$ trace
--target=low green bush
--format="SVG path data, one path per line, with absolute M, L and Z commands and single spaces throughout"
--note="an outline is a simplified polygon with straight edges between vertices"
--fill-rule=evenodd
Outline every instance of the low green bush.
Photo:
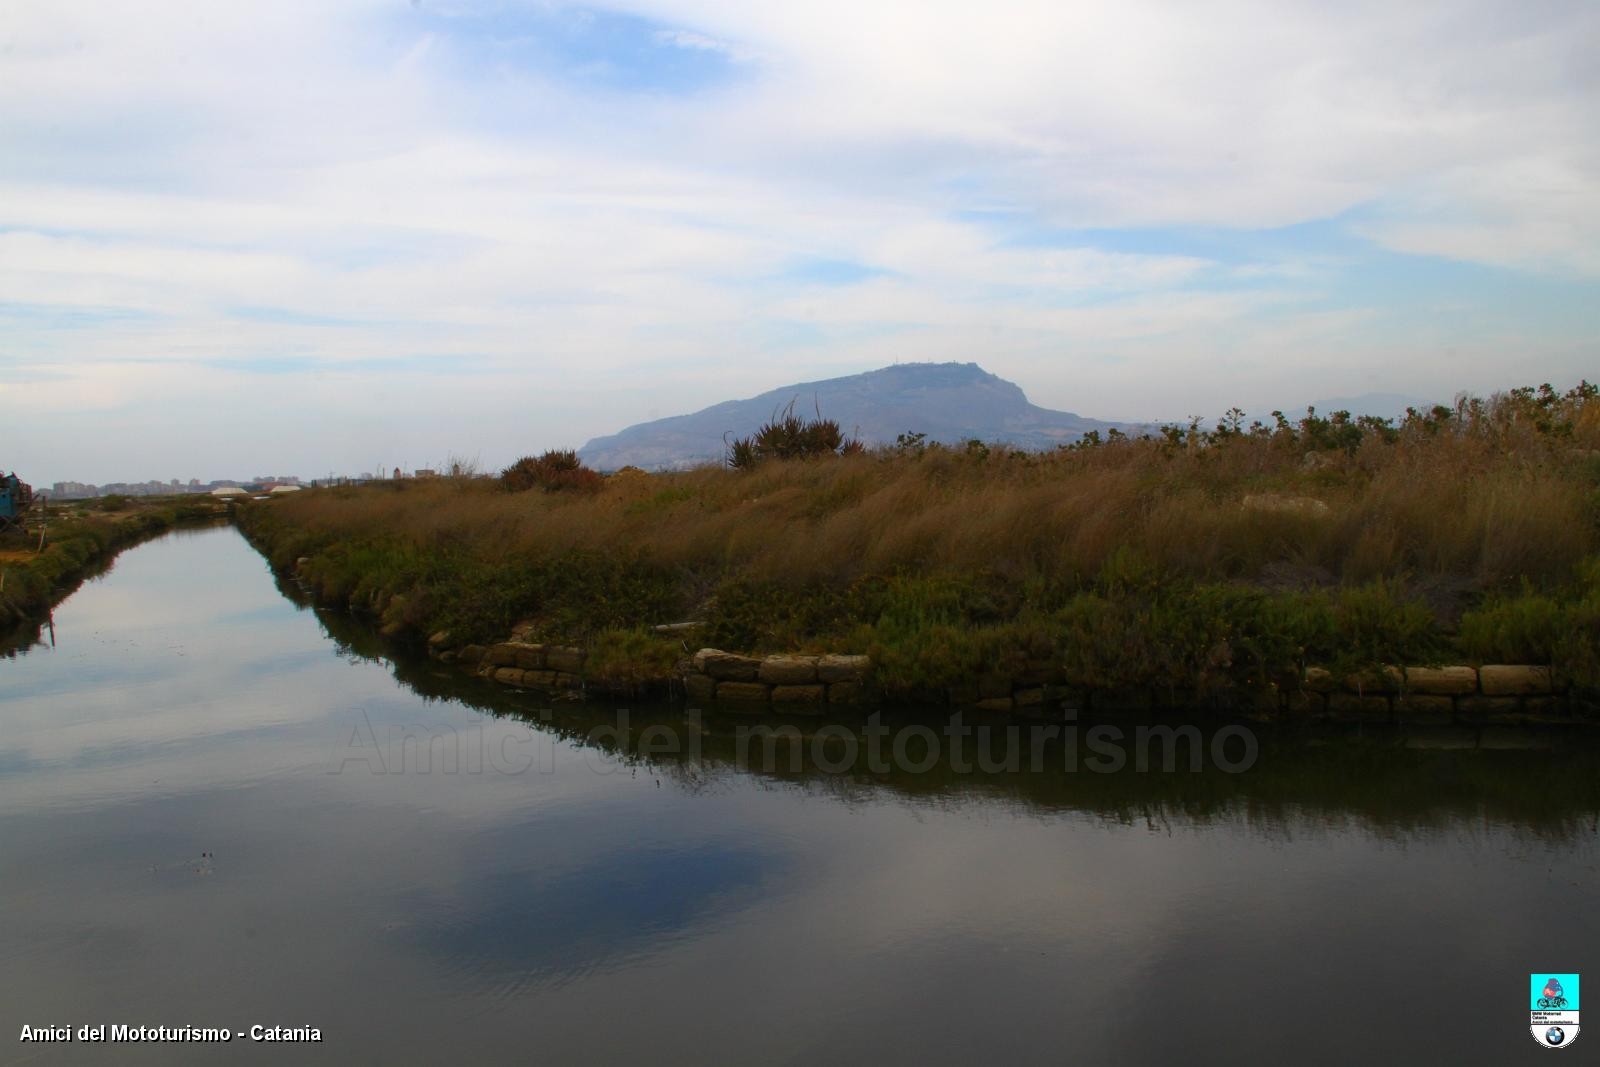
M 1495 596 L 1462 617 L 1458 641 L 1465 654 L 1480 662 L 1552 664 L 1565 681 L 1590 691 L 1600 690 L 1600 557 L 1590 557 L 1579 566 L 1574 589 L 1565 597 L 1537 591 L 1526 584 L 1519 594 Z
M 548 450 L 538 457 L 523 457 L 501 472 L 499 479 L 501 486 L 508 491 L 519 492 L 538 488 L 548 492 L 569 492 L 596 493 L 604 486 L 604 479 L 596 472 L 582 464 L 573 450 Z

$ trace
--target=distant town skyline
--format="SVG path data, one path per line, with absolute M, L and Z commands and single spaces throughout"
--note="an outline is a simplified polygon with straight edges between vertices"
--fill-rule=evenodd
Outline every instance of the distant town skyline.
M 1600 363 L 1599 6 L 1579 2 L 1245 3 L 1198 12 L 1178 3 L 779 3 L 352 0 L 214 6 L 62 0 L 8 9 L 0 75 L 25 90 L 0 97 L 0 397 L 8 414 L 4 463 L 36 484 L 191 469 L 202 479 L 270 463 L 305 472 L 440 467 L 454 454 L 489 466 L 785 384 L 913 361 L 971 360 L 1022 386 L 1034 404 L 1114 421 L 1174 420 L 1376 392 L 1439 397 L 1548 381 L 1566 388 Z

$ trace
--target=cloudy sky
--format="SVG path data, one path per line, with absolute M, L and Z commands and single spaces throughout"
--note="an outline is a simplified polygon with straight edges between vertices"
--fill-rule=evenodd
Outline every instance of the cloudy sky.
M 1600 365 L 1600 6 L 1592 2 L 1161 3 L 977 0 L 635 0 L 586 6 L 506 0 L 274 0 L 270 3 L 6 0 L 0 23 L 0 460 L 33 481 L 322 474 L 477 457 L 485 465 L 792 382 L 918 360 L 970 360 L 1019 383 L 1036 403 L 1105 418 L 1176 418 L 1380 391 L 1433 397 L 1546 380 L 1568 385 Z

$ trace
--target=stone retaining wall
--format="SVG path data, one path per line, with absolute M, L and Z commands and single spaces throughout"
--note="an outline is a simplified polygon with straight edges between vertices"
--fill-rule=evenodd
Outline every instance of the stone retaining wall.
M 1060 709 L 1122 711 L 1220 706 L 1265 716 L 1328 718 L 1354 721 L 1432 723 L 1500 723 L 1562 718 L 1576 710 L 1549 667 L 1526 665 L 1451 666 L 1394 668 L 1340 678 L 1321 668 L 1309 668 L 1301 679 L 1257 690 L 1197 693 L 1171 689 L 1097 690 L 1067 685 L 1059 666 L 1040 661 L 1016 676 L 984 674 L 941 694 L 951 706 L 1028 715 L 1059 713 Z M 814 713 L 831 706 L 868 704 L 876 701 L 869 658 L 862 655 L 788 655 L 748 656 L 705 647 L 680 664 L 680 683 L 689 702 Z M 586 651 L 579 647 L 512 640 L 494 644 L 454 647 L 447 633 L 429 638 L 430 656 L 473 668 L 481 676 L 505 685 L 575 695 L 585 688 Z
M 505 685 L 556 692 L 581 690 L 584 686 L 583 668 L 588 654 L 581 647 L 553 645 L 514 640 L 486 646 L 468 645 L 456 650 L 448 650 L 448 634 L 436 634 L 430 640 L 430 649 L 441 648 L 437 655 L 443 661 L 457 661 L 476 668 L 477 674 Z
M 861 655 L 775 655 L 757 658 L 706 648 L 697 652 L 687 664 L 681 680 L 690 702 L 746 705 L 770 705 L 774 708 L 799 711 L 820 710 L 827 705 L 853 705 L 865 702 L 871 697 L 868 682 L 871 661 Z
M 1098 690 L 1069 686 L 1059 667 L 1041 661 L 1015 677 L 984 674 L 943 694 L 951 706 L 1026 715 L 1043 714 L 1061 709 L 1125 711 L 1217 705 L 1269 716 L 1299 716 L 1366 721 L 1494 723 L 1556 718 L 1571 713 L 1567 695 L 1546 666 L 1508 665 L 1391 668 L 1381 673 L 1338 678 L 1322 668 L 1310 668 L 1298 683 L 1252 691 L 1200 694 L 1179 690 Z M 713 649 L 701 649 L 687 665 L 682 682 L 692 702 L 768 706 L 793 710 L 872 701 L 870 662 L 865 656 L 744 656 Z
M 1530 665 L 1487 665 L 1477 668 L 1465 666 L 1389 668 L 1381 672 L 1337 678 L 1324 669 L 1308 668 L 1301 690 L 1282 694 L 1282 708 L 1288 712 L 1341 719 L 1433 723 L 1455 722 L 1474 723 L 1513 722 L 1564 716 L 1572 711 L 1565 688 L 1558 684 L 1549 667 Z

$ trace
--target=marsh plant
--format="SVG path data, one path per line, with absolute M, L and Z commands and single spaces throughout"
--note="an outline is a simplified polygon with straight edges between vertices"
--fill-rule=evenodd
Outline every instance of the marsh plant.
M 781 412 L 777 412 L 751 436 L 732 439 L 727 445 L 726 465 L 735 470 L 750 470 L 764 462 L 774 460 L 801 460 L 825 457 L 856 455 L 864 451 L 864 446 L 855 438 L 846 436 L 836 421 L 823 418 L 819 409 L 811 420 L 795 413 L 796 400 L 792 400 Z
M 245 508 L 239 520 L 281 567 L 308 556 L 302 575 L 330 601 L 403 597 L 397 621 L 416 635 L 447 628 L 461 638 L 498 639 L 523 620 L 537 637 L 590 644 L 607 632 L 605 659 L 624 685 L 637 676 L 622 661 L 659 665 L 670 659 L 652 625 L 694 619 L 702 643 L 743 651 L 870 651 L 882 685 L 909 693 L 983 670 L 1018 676 L 1045 662 L 1065 666 L 1077 682 L 1203 689 L 1258 685 L 1310 663 L 1551 662 L 1580 685 L 1600 686 L 1600 410 L 1594 386 L 1571 389 L 1529 388 L 1412 413 L 1397 422 L 1335 414 L 1250 420 L 1243 412 L 1142 437 L 1090 437 L 1050 453 L 1021 452 L 999 444 L 945 446 L 909 433 L 893 446 L 856 450 L 787 410 L 749 441 L 753 462 L 655 474 L 592 475 L 561 452 L 513 465 L 500 482 L 547 492 L 502 492 L 492 479 L 413 481 L 388 491 L 357 487 L 311 491 Z M 784 451 L 810 434 L 827 456 Z

